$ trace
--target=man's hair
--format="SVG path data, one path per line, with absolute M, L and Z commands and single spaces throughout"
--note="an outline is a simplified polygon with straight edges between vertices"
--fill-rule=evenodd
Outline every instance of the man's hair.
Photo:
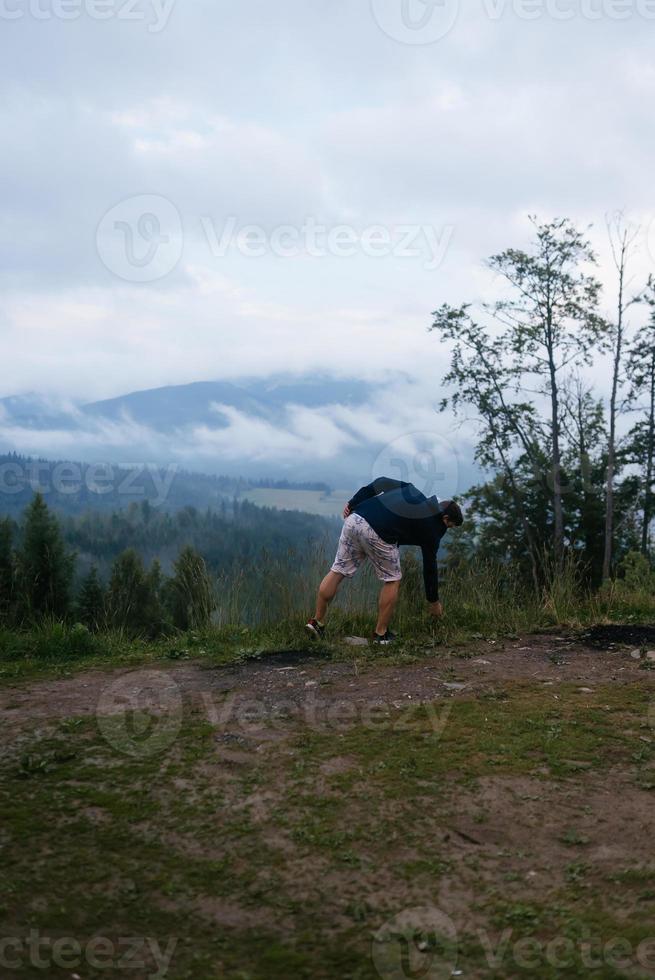
M 461 526 L 463 523 L 463 515 L 460 507 L 454 500 L 447 500 L 440 503 L 441 514 L 450 518 L 457 527 Z

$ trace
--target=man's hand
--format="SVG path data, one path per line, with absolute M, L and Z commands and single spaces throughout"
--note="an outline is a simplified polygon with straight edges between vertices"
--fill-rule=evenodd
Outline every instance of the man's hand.
M 441 618 L 443 615 L 443 607 L 441 601 L 437 601 L 429 604 L 429 609 L 430 615 L 436 618 Z
M 350 507 L 349 504 L 346 504 L 343 513 L 343 518 L 346 519 L 352 512 Z

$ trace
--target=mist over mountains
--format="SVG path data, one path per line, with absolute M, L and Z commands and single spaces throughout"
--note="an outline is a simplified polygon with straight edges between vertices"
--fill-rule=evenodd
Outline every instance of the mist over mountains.
M 415 479 L 416 452 L 423 452 L 439 485 L 431 489 L 439 495 L 461 492 L 479 477 L 468 446 L 450 438 L 446 423 L 407 376 L 399 374 L 376 385 L 367 381 L 323 375 L 275 375 L 262 379 L 204 381 L 132 392 L 106 400 L 84 403 L 32 394 L 0 398 L 0 450 L 52 459 L 70 459 L 128 465 L 147 463 L 257 480 L 263 478 L 296 482 L 323 481 L 334 487 L 359 486 L 381 472 L 400 478 Z M 422 459 L 418 476 L 429 474 Z

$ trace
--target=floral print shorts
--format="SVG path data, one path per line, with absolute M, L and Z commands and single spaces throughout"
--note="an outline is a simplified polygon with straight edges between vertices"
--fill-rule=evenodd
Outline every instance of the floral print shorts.
M 367 558 L 371 561 L 378 579 L 383 582 L 398 581 L 402 578 L 399 549 L 398 545 L 385 542 L 374 530 L 363 517 L 354 512 L 345 519 L 339 542 L 337 554 L 331 570 L 346 577 L 352 577 Z

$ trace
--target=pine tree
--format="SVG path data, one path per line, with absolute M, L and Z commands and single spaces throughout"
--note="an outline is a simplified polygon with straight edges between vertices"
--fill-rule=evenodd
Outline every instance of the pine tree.
M 99 630 L 105 623 L 105 591 L 99 578 L 96 566 L 92 566 L 88 576 L 83 580 L 80 590 L 77 603 L 79 620 L 92 630 Z
M 161 568 L 158 561 L 153 562 L 151 569 L 146 573 L 141 557 L 135 550 L 130 548 L 121 553 L 113 563 L 107 594 L 107 610 L 109 621 L 115 628 L 122 629 L 133 635 L 157 636 L 165 629 L 165 623 L 160 596 L 162 585 Z
M 49 511 L 42 495 L 37 493 L 25 513 L 22 547 L 18 553 L 18 574 L 20 586 L 20 599 L 23 605 L 23 612 L 29 617 L 48 615 L 63 617 L 68 613 L 70 602 L 70 592 L 74 569 L 75 556 L 66 552 L 58 521 Z
M 12 547 L 13 529 L 12 521 L 8 518 L 0 520 L 0 623 L 6 623 L 11 620 L 15 595 L 15 565 Z

